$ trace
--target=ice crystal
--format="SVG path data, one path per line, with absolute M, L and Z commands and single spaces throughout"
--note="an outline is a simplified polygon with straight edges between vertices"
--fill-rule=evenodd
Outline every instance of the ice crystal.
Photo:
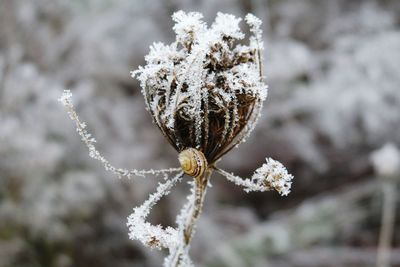
M 256 170 L 251 179 L 253 183 L 267 190 L 275 189 L 277 191 L 283 196 L 287 196 L 290 192 L 293 176 L 287 172 L 287 169 L 279 162 L 270 158 L 266 158 L 266 163 Z
M 173 28 L 176 34 L 178 41 L 183 44 L 190 46 L 190 41 L 195 38 L 199 37 L 195 35 L 203 34 L 206 29 L 206 24 L 202 21 L 203 15 L 199 13 L 195 12 L 191 12 L 187 14 L 182 11 L 178 11 L 173 14 L 172 19 L 176 22 Z

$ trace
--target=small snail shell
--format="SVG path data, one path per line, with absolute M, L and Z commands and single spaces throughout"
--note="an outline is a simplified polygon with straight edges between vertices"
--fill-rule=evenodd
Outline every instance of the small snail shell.
M 193 177 L 198 177 L 202 175 L 205 171 L 207 168 L 207 161 L 203 153 L 200 151 L 196 149 L 192 148 L 189 148 L 184 150 L 180 153 L 178 158 L 182 169 L 185 173 Z

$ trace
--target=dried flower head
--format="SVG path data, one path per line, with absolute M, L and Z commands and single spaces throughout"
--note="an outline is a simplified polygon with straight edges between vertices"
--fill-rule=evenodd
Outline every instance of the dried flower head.
M 173 16 L 176 41 L 169 45 L 154 43 L 150 48 L 150 53 L 145 57 L 146 65 L 131 73 L 139 79 L 147 108 L 155 123 L 169 142 L 179 153 L 180 168 L 174 168 L 159 170 L 129 170 L 115 167 L 94 147 L 96 141 L 86 129 L 86 124 L 80 121 L 72 103 L 70 91 L 66 90 L 59 100 L 67 109 L 69 116 L 75 123 L 78 133 L 88 149 L 91 157 L 100 161 L 106 169 L 122 177 L 154 175 L 164 175 L 165 182 L 160 183 L 156 191 L 140 206 L 135 208 L 128 218 L 129 235 L 131 239 L 139 240 L 149 248 L 169 248 L 169 256 L 165 258 L 164 266 L 193 266 L 189 254 L 190 242 L 194 233 L 197 220 L 201 212 L 207 187 L 212 173 L 215 170 L 231 181 L 243 187 L 246 192 L 276 190 L 282 195 L 287 195 L 290 191 L 292 177 L 281 163 L 271 159 L 256 170 L 251 179 L 244 179 L 216 167 L 216 161 L 246 138 L 253 129 L 260 114 L 263 102 L 267 96 L 267 86 L 263 83 L 262 68 L 262 40 L 261 21 L 250 13 L 245 19 L 252 33 L 247 46 L 237 42 L 245 37 L 239 27 L 240 18 L 227 14 L 218 13 L 214 23 L 209 27 L 203 22 L 201 13 L 178 11 Z M 152 224 L 146 221 L 152 207 L 164 196 L 170 193 L 173 186 L 180 181 L 185 173 L 193 178 L 191 191 L 186 202 L 176 220 L 177 227 L 164 227 Z M 173 178 L 168 177 L 169 173 L 177 173 Z
M 267 191 L 274 189 L 279 192 L 283 196 L 287 196 L 290 192 L 293 176 L 287 172 L 286 168 L 279 162 L 270 158 L 266 158 L 266 163 L 256 170 L 251 179 L 253 183 L 261 187 L 264 187 L 266 192 Z
M 244 38 L 238 24 L 242 20 L 231 15 L 218 13 L 215 21 L 209 29 L 202 20 L 202 15 L 198 13 L 186 13 L 179 11 L 173 15 L 175 25 L 176 41 L 170 45 L 155 42 L 150 48 L 150 52 L 146 57 L 146 65 L 131 73 L 140 80 L 148 110 L 151 114 L 155 123 L 178 153 L 188 148 L 195 148 L 203 153 L 210 165 L 244 139 L 253 128 L 267 94 L 267 86 L 262 82 L 261 67 L 261 22 L 252 15 L 247 15 L 246 20 L 255 35 L 251 37 L 249 45 L 238 45 L 237 41 Z

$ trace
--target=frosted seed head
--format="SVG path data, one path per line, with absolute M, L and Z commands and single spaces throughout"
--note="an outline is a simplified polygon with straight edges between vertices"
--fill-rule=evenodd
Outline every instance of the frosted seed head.
M 266 162 L 259 168 L 255 172 L 252 177 L 252 182 L 261 187 L 265 187 L 265 190 L 270 190 L 274 189 L 283 196 L 287 196 L 290 192 L 293 176 L 287 172 L 287 169 L 279 162 L 270 158 L 266 158 Z
M 218 13 L 214 23 L 208 28 L 201 13 L 177 11 L 172 17 L 175 22 L 173 29 L 176 34 L 176 41 L 168 46 L 162 43 L 155 43 L 150 47 L 150 51 L 146 58 L 146 65 L 131 74 L 140 81 L 147 108 L 152 115 L 153 120 L 166 138 L 177 151 L 182 151 L 190 146 L 201 150 L 210 165 L 246 138 L 254 127 L 261 110 L 262 103 L 267 95 L 267 88 L 262 79 L 261 68 L 262 52 L 260 24 L 254 16 L 247 20 L 251 28 L 253 36 L 249 38 L 249 45 L 238 44 L 238 40 L 243 39 L 244 35 L 238 26 L 241 19 L 229 14 Z

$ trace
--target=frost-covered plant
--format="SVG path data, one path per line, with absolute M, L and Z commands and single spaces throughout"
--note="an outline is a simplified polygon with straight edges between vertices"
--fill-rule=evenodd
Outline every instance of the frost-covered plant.
M 267 95 L 267 87 L 263 81 L 262 70 L 262 56 L 263 46 L 260 27 L 262 22 L 253 15 L 248 14 L 245 19 L 250 28 L 251 35 L 248 46 L 237 42 L 245 37 L 239 27 L 240 18 L 228 14 L 218 13 L 215 22 L 209 27 L 203 22 L 201 13 L 179 11 L 174 14 L 176 41 L 169 45 L 154 43 L 150 48 L 150 53 L 145 57 L 146 65 L 131 73 L 140 81 L 147 108 L 159 129 L 179 154 L 180 168 L 142 171 L 117 168 L 111 165 L 98 151 L 94 145 L 96 141 L 86 130 L 86 124 L 80 121 L 74 109 L 69 91 L 65 91 L 60 100 L 66 108 L 71 118 L 75 123 L 79 134 L 89 150 L 89 155 L 103 163 L 106 169 L 122 177 L 153 175 L 164 175 L 165 182 L 160 183 L 155 193 L 128 217 L 129 236 L 152 248 L 169 248 L 169 255 L 164 262 L 164 266 L 193 266 L 189 255 L 189 247 L 203 204 L 206 191 L 212 172 L 215 170 L 236 184 L 244 187 L 245 191 L 268 191 L 274 189 L 282 195 L 287 195 L 290 191 L 292 177 L 282 164 L 272 159 L 266 159 L 266 163 L 256 170 L 250 180 L 241 178 L 216 167 L 216 162 L 233 148 L 243 142 L 254 128 Z M 146 221 L 152 207 L 164 196 L 168 194 L 173 186 L 182 179 L 185 173 L 193 178 L 191 192 L 176 221 L 177 227 L 163 227 L 159 225 L 153 225 Z M 172 178 L 168 178 L 168 173 L 178 173 Z

